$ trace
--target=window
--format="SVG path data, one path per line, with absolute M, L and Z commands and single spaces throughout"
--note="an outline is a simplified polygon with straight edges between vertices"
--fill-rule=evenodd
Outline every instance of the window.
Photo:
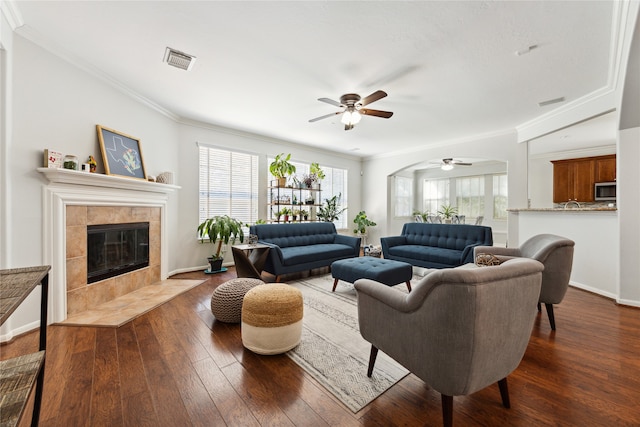
M 499 220 L 507 220 L 507 203 L 508 199 L 507 174 L 502 174 L 500 175 L 493 175 L 493 218 Z
M 412 215 L 413 209 L 413 179 L 399 176 L 394 176 L 395 202 L 394 217 L 407 217 Z
M 258 212 L 258 156 L 251 154 L 220 149 L 199 144 L 199 223 L 212 216 L 227 215 L 245 223 L 253 224 L 257 220 Z
M 473 177 L 460 177 L 456 178 L 456 204 L 459 215 L 464 215 L 468 218 L 476 218 L 480 216 L 484 216 L 484 208 L 485 180 L 484 176 L 475 176 Z
M 436 180 L 425 180 L 423 188 L 423 210 L 433 215 L 437 215 L 438 210 L 440 210 L 441 206 L 449 204 L 450 184 L 449 179 L 440 179 Z
M 320 181 L 321 187 L 321 199 L 315 202 L 319 204 L 323 204 L 325 199 L 329 199 L 335 196 L 340 196 L 339 206 L 344 207 L 348 207 L 347 180 L 347 169 L 334 168 L 321 165 L 322 170 L 325 174 L 325 178 Z M 296 168 L 295 176 L 301 180 L 304 175 L 309 173 L 310 168 L 310 164 L 306 163 L 290 161 Z M 348 210 L 345 210 L 334 223 L 337 229 L 343 229 L 348 227 L 347 218 L 348 220 Z M 269 181 L 276 179 L 268 172 Z M 275 159 L 268 158 L 268 165 Z

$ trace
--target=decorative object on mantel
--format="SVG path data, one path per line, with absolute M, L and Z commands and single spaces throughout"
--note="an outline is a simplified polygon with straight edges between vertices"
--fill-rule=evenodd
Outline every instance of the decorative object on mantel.
M 63 162 L 63 165 L 64 169 L 74 170 L 78 170 L 78 160 L 77 156 L 70 154 L 66 155 L 65 155 Z
M 56 150 L 48 149 L 44 149 L 44 167 L 49 168 L 63 168 L 63 157 L 62 153 Z
M 97 163 L 93 155 L 89 155 L 87 162 L 89 164 L 90 170 L 91 173 L 95 173 L 97 168 Z
M 161 172 L 156 178 L 156 182 L 160 183 L 169 184 L 173 184 L 173 173 L 171 172 Z
M 146 180 L 146 173 L 139 139 L 111 129 L 104 127 L 100 125 L 96 125 L 105 168 L 106 175 L 117 175 L 132 178 Z

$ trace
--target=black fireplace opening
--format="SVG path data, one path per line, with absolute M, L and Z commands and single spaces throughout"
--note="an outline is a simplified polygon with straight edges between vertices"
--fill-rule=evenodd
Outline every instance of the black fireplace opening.
M 143 222 L 139 223 L 130 223 L 93 225 L 87 226 L 87 282 L 92 283 L 149 266 L 149 222 Z

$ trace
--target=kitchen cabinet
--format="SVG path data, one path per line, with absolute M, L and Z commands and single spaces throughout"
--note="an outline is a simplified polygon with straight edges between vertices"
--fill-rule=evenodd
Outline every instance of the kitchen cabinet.
M 615 181 L 616 169 L 616 155 L 601 156 L 569 159 L 558 160 L 552 161 L 553 167 L 553 203 L 564 203 L 568 201 L 573 200 L 580 202 L 594 202 L 594 184 L 597 182 L 604 182 Z
M 595 159 L 595 182 L 614 182 L 616 179 L 616 155 L 605 156 L 599 157 Z

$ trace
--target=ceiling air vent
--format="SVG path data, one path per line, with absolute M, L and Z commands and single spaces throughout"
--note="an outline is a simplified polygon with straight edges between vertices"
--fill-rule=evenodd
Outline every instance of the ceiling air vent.
M 165 52 L 164 61 L 170 65 L 174 67 L 189 71 L 190 71 L 194 64 L 196 59 L 196 57 L 174 49 L 167 47 Z

